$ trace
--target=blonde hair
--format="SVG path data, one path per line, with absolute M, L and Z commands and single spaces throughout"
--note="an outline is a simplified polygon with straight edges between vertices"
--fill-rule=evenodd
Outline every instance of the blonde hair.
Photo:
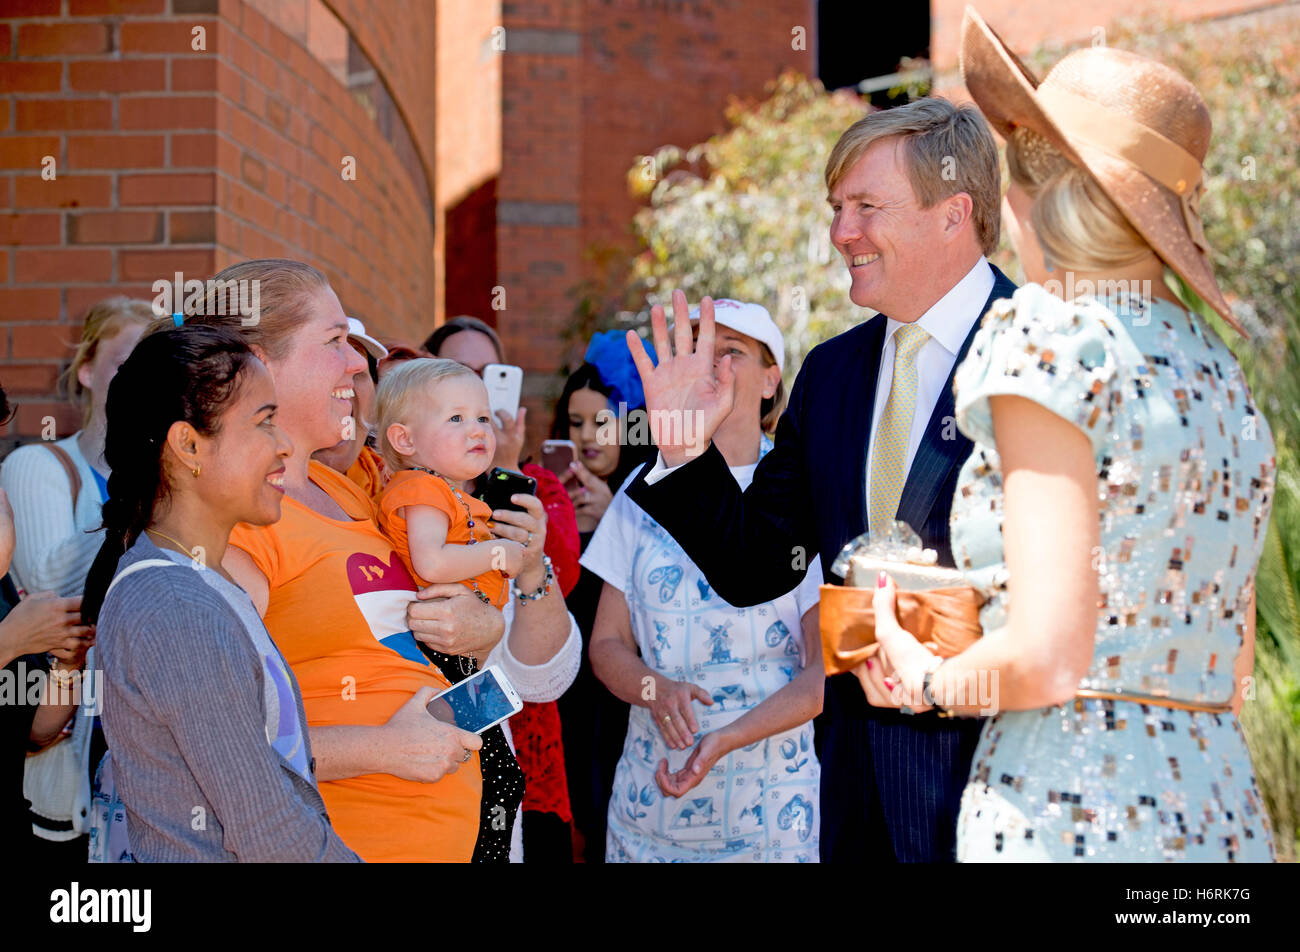
M 198 304 L 186 308 L 184 322 L 227 328 L 239 333 L 250 346 L 259 348 L 271 359 L 283 358 L 288 351 L 291 338 L 302 322 L 303 312 L 313 296 L 331 289 L 328 280 L 320 271 L 306 263 L 290 259 L 257 259 L 238 263 L 224 269 L 206 283 L 204 296 Z M 232 306 L 231 299 L 240 281 L 256 288 L 258 308 L 255 320 L 241 313 L 237 302 Z M 172 318 L 164 318 L 161 323 L 165 326 Z
M 972 221 L 983 254 L 990 255 L 996 250 L 1000 234 L 1001 190 L 997 147 L 986 121 L 975 106 L 969 103 L 957 106 L 942 98 L 925 98 L 896 108 L 870 113 L 845 130 L 833 148 L 824 171 L 827 191 L 831 193 L 872 144 L 884 138 L 902 136 L 904 143 L 904 162 L 910 182 L 922 208 L 930 208 L 942 200 L 964 191 L 972 199 Z
M 90 307 L 84 320 L 81 337 L 68 368 L 63 372 L 60 382 L 62 391 L 70 399 L 82 405 L 82 426 L 89 425 L 92 412 L 92 403 L 89 392 L 79 381 L 80 368 L 94 361 L 101 343 L 116 336 L 128 325 L 134 323 L 147 327 L 154 321 L 155 315 L 149 302 L 124 296 L 114 296 L 101 301 Z
M 773 396 L 762 399 L 760 403 L 760 426 L 763 432 L 772 435 L 785 408 L 786 396 L 783 378 L 779 378 Z M 754 340 L 758 347 L 761 366 L 765 369 L 777 366 L 776 360 L 767 344 L 754 338 L 749 338 Z M 698 340 L 699 323 L 692 323 L 693 340 Z
M 1087 171 L 1073 164 L 1040 134 L 1026 127 L 1017 127 L 1007 141 L 1006 154 L 1010 178 L 1032 197 L 1031 220 L 1039 245 L 1053 266 L 1076 271 L 1098 271 L 1134 263 L 1153 251 Z
M 376 413 L 378 420 L 378 439 L 380 452 L 390 472 L 396 472 L 409 468 L 409 460 L 394 448 L 388 438 L 388 428 L 395 423 L 406 423 L 425 406 L 434 385 L 444 380 L 461 376 L 480 379 L 472 370 L 456 361 L 443 358 L 417 358 L 402 362 L 385 373 L 378 387 Z
M 760 426 L 765 433 L 772 434 L 785 408 L 786 397 L 783 379 L 778 378 L 777 386 L 772 397 L 764 398 L 760 405 Z M 766 369 L 777 365 L 775 358 L 767 345 L 760 341 L 759 347 L 762 366 Z

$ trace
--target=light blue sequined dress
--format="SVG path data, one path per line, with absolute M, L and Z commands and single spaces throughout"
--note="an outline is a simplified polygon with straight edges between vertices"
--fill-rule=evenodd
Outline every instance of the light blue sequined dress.
M 1079 687 L 1208 703 L 1227 702 L 1272 501 L 1275 468 L 1273 440 L 1231 353 L 1205 321 L 1169 302 L 1119 296 L 1067 303 L 1030 284 L 989 310 L 955 379 L 957 424 L 976 444 L 960 475 L 951 517 L 952 550 L 958 566 L 989 599 L 980 616 L 985 632 L 1004 626 L 1008 616 L 1008 575 L 1003 556 L 1001 467 L 994 443 L 988 397 L 1007 393 L 1032 399 L 1076 425 L 1090 438 L 1097 462 L 1101 550 L 1096 556 L 1101 592 L 1092 665 Z M 998 714 L 984 728 L 964 795 L 958 833 L 959 860 L 1268 861 L 1274 858 L 1270 827 L 1238 720 L 1230 713 L 1193 712 L 1125 701 L 1077 699 L 1067 705 Z

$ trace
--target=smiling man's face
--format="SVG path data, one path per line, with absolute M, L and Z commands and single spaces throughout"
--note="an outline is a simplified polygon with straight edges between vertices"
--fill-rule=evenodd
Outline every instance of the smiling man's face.
M 851 279 L 850 298 L 857 306 L 871 308 L 903 322 L 918 319 L 926 308 L 916 309 L 918 301 L 930 298 L 926 284 L 933 276 L 933 255 L 943 236 L 944 210 L 942 201 L 929 209 L 922 209 L 906 173 L 903 138 L 894 135 L 872 143 L 827 196 L 833 213 L 830 229 L 831 240 L 849 268 Z

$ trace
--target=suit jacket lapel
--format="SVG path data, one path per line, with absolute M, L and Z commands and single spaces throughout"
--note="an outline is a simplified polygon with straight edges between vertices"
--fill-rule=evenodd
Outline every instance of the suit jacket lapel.
M 937 499 L 938 492 L 951 472 L 970 452 L 971 442 L 956 429 L 953 384 L 955 372 L 967 355 L 984 315 L 995 300 L 1011 296 L 1016 288 L 999 269 L 991 265 L 994 275 L 994 286 L 980 313 L 980 317 L 971 326 L 945 383 L 918 448 L 900 498 L 897 519 L 906 522 L 919 533 L 928 519 Z
M 857 361 L 861 373 L 860 386 L 853 391 L 857 397 L 844 400 L 845 412 L 841 432 L 831 438 L 844 440 L 843 445 L 846 449 L 843 458 L 850 471 L 844 474 L 844 486 L 853 487 L 852 500 L 848 505 L 852 538 L 867 530 L 866 478 L 870 448 L 869 444 L 882 349 L 887 318 L 883 315 L 877 315 L 870 320 Z

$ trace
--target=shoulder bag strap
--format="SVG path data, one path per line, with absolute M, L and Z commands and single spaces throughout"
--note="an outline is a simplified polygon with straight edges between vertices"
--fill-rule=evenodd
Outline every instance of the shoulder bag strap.
M 124 569 L 117 574 L 109 585 L 105 593 L 105 600 L 116 584 L 137 571 L 154 566 L 161 566 L 184 567 L 173 561 L 159 558 L 160 559 L 145 559 L 134 563 Z
M 69 481 L 71 498 L 75 517 L 76 504 L 80 493 L 82 481 L 76 465 L 66 450 L 56 444 L 50 443 L 41 443 L 47 449 L 58 459 L 66 473 Z

